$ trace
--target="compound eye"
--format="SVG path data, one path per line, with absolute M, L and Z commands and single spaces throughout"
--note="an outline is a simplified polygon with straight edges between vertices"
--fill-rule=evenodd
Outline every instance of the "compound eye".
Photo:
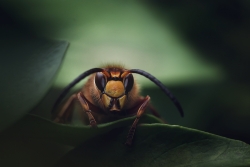
M 132 88 L 134 83 L 134 79 L 132 74 L 128 74 L 124 79 L 124 85 L 126 92 L 125 90 L 126 94 L 130 91 L 131 91 Z
M 95 78 L 95 83 L 98 89 L 102 92 L 103 92 L 106 84 L 106 79 L 103 73 L 101 72 L 97 72 Z

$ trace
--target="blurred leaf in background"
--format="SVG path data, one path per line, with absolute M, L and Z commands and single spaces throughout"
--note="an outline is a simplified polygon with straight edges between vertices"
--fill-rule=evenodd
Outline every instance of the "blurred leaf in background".
M 23 25 L 19 24 L 17 20 L 3 10 L 0 10 L 0 19 L 1 23 L 0 30 L 0 77 L 0 90 L 1 94 L 0 99 L 1 102 L 0 107 L 1 118 L 0 116 L 0 131 L 9 126 L 29 112 L 45 95 L 51 86 L 55 75 L 58 70 L 65 52 L 67 48 L 68 44 L 67 42 L 50 40 L 35 36 L 25 31 Z

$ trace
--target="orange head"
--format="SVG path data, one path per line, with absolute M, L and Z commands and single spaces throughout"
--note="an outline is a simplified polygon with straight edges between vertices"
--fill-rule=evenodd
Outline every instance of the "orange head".
M 98 89 L 101 93 L 100 97 L 105 108 L 110 111 L 121 111 L 124 107 L 127 101 L 128 96 L 128 92 L 130 92 L 133 87 L 134 83 L 134 79 L 132 74 L 128 71 L 120 68 L 114 68 L 116 67 L 112 68 L 107 68 L 105 69 L 101 72 L 97 72 L 95 76 L 95 84 Z

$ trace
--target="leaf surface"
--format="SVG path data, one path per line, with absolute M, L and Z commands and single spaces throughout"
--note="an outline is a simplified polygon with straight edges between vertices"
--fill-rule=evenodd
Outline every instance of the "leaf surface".
M 69 151 L 87 140 L 105 133 L 107 133 L 111 130 L 117 127 L 123 127 L 130 126 L 134 120 L 134 117 L 127 118 L 104 124 L 98 125 L 98 128 L 92 128 L 89 126 L 78 126 L 58 124 L 46 119 L 42 118 L 38 116 L 31 115 L 27 115 L 21 120 L 0 134 L 0 155 L 0 166 L 25 166 L 23 167 L 32 166 L 41 167 L 48 166 L 52 166 L 64 155 Z M 144 115 L 140 121 L 141 123 L 145 122 L 150 123 L 156 123 L 161 121 L 155 117 L 148 115 Z
M 102 166 L 103 163 L 106 166 L 128 166 L 133 167 L 144 166 L 167 166 L 176 167 L 174 166 L 183 167 L 216 167 L 225 166 L 229 167 L 250 166 L 250 146 L 243 142 L 226 138 L 200 131 L 179 126 L 160 124 L 143 124 L 137 128 L 133 146 L 129 148 L 123 145 L 129 128 L 119 128 L 90 140 L 75 148 L 62 158 L 58 165 L 61 166 Z

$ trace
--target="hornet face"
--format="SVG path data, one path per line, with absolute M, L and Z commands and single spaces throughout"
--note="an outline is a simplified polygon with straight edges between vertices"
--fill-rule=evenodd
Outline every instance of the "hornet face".
M 131 90 L 133 87 L 134 83 L 134 79 L 132 74 L 127 71 L 123 71 L 123 70 L 117 68 L 113 68 L 106 71 L 101 72 L 97 72 L 95 76 L 95 84 L 98 89 L 100 92 L 100 98 L 106 110 L 111 111 L 112 113 L 116 112 L 120 112 L 124 107 L 125 106 L 128 99 L 128 94 Z
M 96 127 L 98 123 L 103 123 L 119 119 L 117 115 L 125 117 L 137 115 L 129 131 L 125 144 L 131 146 L 136 127 L 140 118 L 144 114 L 147 107 L 149 106 L 150 96 L 143 97 L 139 94 L 138 87 L 134 80 L 132 73 L 135 73 L 143 76 L 147 78 L 157 85 L 172 101 L 175 105 L 179 111 L 182 117 L 184 114 L 181 105 L 175 97 L 159 80 L 149 73 L 145 71 L 138 69 L 126 69 L 119 65 L 108 65 L 102 68 L 92 68 L 86 71 L 81 74 L 76 78 L 67 86 L 65 88 L 56 101 L 52 110 L 52 112 L 55 111 L 58 106 L 65 96 L 69 91 L 72 87 L 89 75 L 92 75 L 81 90 L 81 91 L 75 94 L 71 95 L 61 108 L 55 115 L 54 121 L 62 123 L 69 122 L 71 121 L 73 112 L 73 108 L 76 102 L 80 103 L 83 110 L 86 114 L 84 118 L 82 118 L 83 122 L 87 118 L 89 123 L 92 127 Z M 149 107 L 153 115 L 154 115 L 160 118 L 160 115 L 151 107 Z M 115 117 L 112 116 L 116 115 Z

